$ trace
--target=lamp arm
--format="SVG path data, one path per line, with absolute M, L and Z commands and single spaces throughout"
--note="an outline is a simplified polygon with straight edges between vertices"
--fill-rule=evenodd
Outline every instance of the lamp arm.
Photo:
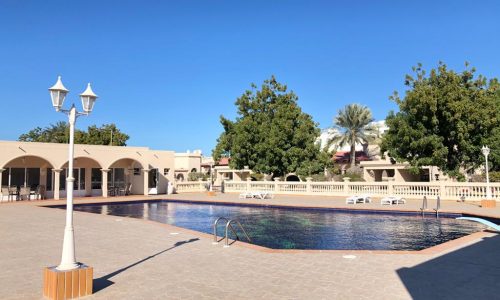
M 90 113 L 82 112 L 80 112 L 76 111 L 75 114 L 75 119 L 81 116 L 86 116 L 90 115 Z M 67 110 L 69 109 L 60 109 L 59 112 L 63 113 L 68 116 L 70 115 L 71 111 L 71 109 Z

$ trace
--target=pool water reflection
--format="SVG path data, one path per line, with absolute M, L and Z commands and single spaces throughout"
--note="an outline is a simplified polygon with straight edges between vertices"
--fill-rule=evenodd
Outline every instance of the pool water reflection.
M 257 207 L 183 203 L 163 201 L 128 203 L 105 205 L 76 205 L 74 209 L 80 211 L 126 217 L 141 218 L 212 234 L 212 225 L 216 218 L 221 216 L 231 219 L 238 219 L 243 225 L 255 244 L 274 249 L 341 249 L 364 250 L 420 250 L 485 229 L 483 225 L 467 221 L 441 217 L 437 219 L 433 216 L 422 217 L 415 215 L 381 214 L 298 209 Z M 222 235 L 223 229 L 222 225 L 219 231 Z

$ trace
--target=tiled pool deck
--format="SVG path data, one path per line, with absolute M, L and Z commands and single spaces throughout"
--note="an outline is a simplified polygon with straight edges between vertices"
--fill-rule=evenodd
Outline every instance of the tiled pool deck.
M 94 294 L 88 298 L 112 299 L 321 299 L 494 299 L 500 292 L 500 235 L 489 232 L 478 233 L 437 247 L 431 250 L 413 253 L 384 251 L 264 251 L 236 244 L 229 248 L 211 244 L 211 236 L 171 226 L 143 220 L 75 212 L 75 228 L 77 259 L 94 267 Z M 42 299 L 42 267 L 57 264 L 60 260 L 65 214 L 63 210 L 38 207 L 47 204 L 63 204 L 65 201 L 34 201 L 17 203 L 0 203 L 0 299 Z M 170 199 L 323 207 L 340 207 L 376 209 L 418 210 L 421 201 L 410 201 L 404 206 L 381 206 L 377 200 L 371 204 L 345 205 L 344 199 L 328 197 L 278 196 L 271 200 L 240 200 L 236 194 L 225 194 L 210 197 L 200 193 L 150 197 L 146 199 Z M 442 202 L 442 211 L 461 212 L 500 218 L 500 208 L 488 209 L 466 203 Z M 143 196 L 118 198 L 92 198 L 78 199 L 75 203 L 145 199 Z M 348 254 L 355 254 L 355 259 L 342 258 Z M 435 206 L 434 200 L 429 200 L 429 209 Z

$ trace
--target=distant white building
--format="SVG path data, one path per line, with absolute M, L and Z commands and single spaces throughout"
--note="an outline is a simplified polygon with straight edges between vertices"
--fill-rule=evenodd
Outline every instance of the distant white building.
M 320 144 L 322 150 L 326 146 L 329 140 L 330 140 L 341 133 L 335 128 L 328 128 L 321 131 L 320 137 L 317 139 Z M 378 138 L 389 129 L 388 128 L 385 123 L 385 119 L 380 121 L 375 121 L 368 124 L 377 128 L 378 130 Z M 335 144 L 330 147 L 329 151 L 350 151 L 350 145 L 345 145 L 341 147 L 337 144 L 336 146 Z M 355 151 L 366 151 L 364 145 L 360 144 L 356 144 Z

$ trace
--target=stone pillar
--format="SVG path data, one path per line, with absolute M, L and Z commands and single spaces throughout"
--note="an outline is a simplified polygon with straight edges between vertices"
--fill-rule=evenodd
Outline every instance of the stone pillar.
M 309 193 L 307 194 L 312 193 L 312 188 L 311 186 L 312 180 L 314 178 L 310 177 L 306 177 L 306 192 Z
M 251 179 L 249 176 L 247 179 L 246 187 L 246 191 L 250 191 L 251 187 Z
M 2 185 L 2 179 L 3 179 L 2 177 L 4 169 L 0 168 L 0 188 Z M 1 202 L 3 201 L 3 197 L 6 195 L 1 194 L 0 201 Z
M 343 189 L 345 194 L 348 195 L 349 193 L 349 186 L 350 178 L 348 177 L 344 177 L 343 180 L 344 180 Z
M 53 169 L 54 175 L 53 193 L 55 201 L 60 199 L 60 174 L 62 170 L 63 169 Z
M 148 187 L 149 179 L 149 169 L 143 169 L 143 177 L 144 181 L 143 187 L 144 185 L 144 190 L 143 194 L 147 196 L 148 194 L 149 196 L 149 185 Z
M 274 186 L 274 188 L 275 192 L 279 192 L 280 188 L 279 190 L 279 186 L 280 178 L 274 178 L 274 183 L 275 181 Z
M 445 181 L 441 180 L 439 182 L 439 195 L 441 200 L 443 200 L 446 196 L 446 190 Z
M 91 196 L 92 192 L 91 175 L 92 177 L 92 168 L 85 168 L 85 179 L 84 177 L 85 185 L 85 195 L 87 196 Z
M 102 181 L 101 185 L 102 193 L 102 197 L 108 197 L 108 171 L 109 173 L 110 169 L 101 169 L 102 173 Z
M 394 187 L 393 189 L 394 180 L 396 179 L 392 178 L 388 178 L 387 185 L 388 185 L 387 187 L 387 191 L 388 195 L 393 195 L 394 193 Z

